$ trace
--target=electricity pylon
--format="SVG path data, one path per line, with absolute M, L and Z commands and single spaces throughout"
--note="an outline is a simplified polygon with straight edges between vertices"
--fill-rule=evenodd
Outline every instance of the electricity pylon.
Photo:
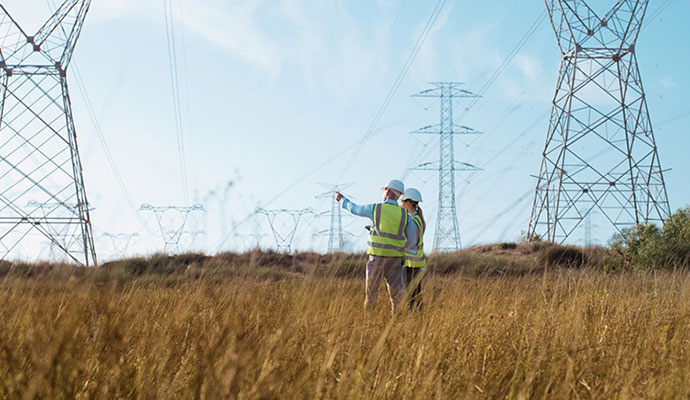
M 314 214 L 310 208 L 294 210 L 282 209 L 269 210 L 267 209 L 259 208 L 254 212 L 265 215 L 269 223 L 277 248 L 278 252 L 290 252 L 292 243 L 301 218 L 306 214 Z M 289 217 L 289 221 L 279 219 Z M 282 226 L 278 226 L 279 222 Z
M 327 198 L 331 200 L 331 209 L 329 214 L 327 214 L 330 218 L 330 224 L 329 229 L 317 233 L 317 235 L 323 235 L 328 234 L 328 253 L 339 252 L 343 252 L 345 249 L 344 233 L 342 227 L 342 209 L 339 202 L 336 199 L 337 192 L 341 192 L 345 189 L 353 185 L 352 182 L 351 184 L 339 185 L 335 185 L 319 184 L 329 190 L 316 196 L 316 198 Z
M 140 211 L 152 212 L 156 218 L 164 243 L 164 252 L 169 253 L 172 251 L 179 252 L 180 248 L 180 240 L 183 234 L 191 232 L 184 229 L 189 221 L 189 216 L 194 212 L 205 212 L 204 207 L 198 204 L 191 206 L 153 206 L 149 204 L 144 204 L 140 207 Z M 199 234 L 197 231 L 194 236 Z
M 562 60 L 533 205 L 528 233 L 529 238 L 539 237 L 552 242 L 564 242 L 593 210 L 598 210 L 618 231 L 631 225 L 661 222 L 671 213 L 636 57 L 635 46 L 647 7 L 647 0 L 618 0 L 604 16 L 599 15 L 583 0 L 545 0 L 562 56 Z
M 222 237 L 226 237 L 228 234 L 227 228 L 230 221 L 227 221 L 227 214 L 226 210 L 228 199 L 228 193 L 235 185 L 235 181 L 231 180 L 223 185 L 214 189 L 210 190 L 202 200 L 203 204 L 209 204 L 214 197 L 217 201 L 217 205 L 219 213 L 219 223 Z
M 31 211 L 31 213 L 37 216 L 42 216 L 41 220 L 46 220 L 50 218 L 70 218 L 71 212 L 73 213 L 77 208 L 76 204 L 63 204 L 56 202 L 39 202 L 35 200 L 31 200 L 26 205 L 26 209 Z M 60 255 L 64 253 L 62 249 L 74 246 L 74 242 L 80 239 L 79 237 L 74 235 L 68 224 L 52 225 L 52 238 L 48 241 L 50 246 L 50 260 L 60 259 Z
M 243 250 L 247 251 L 261 248 L 261 241 L 267 234 L 251 233 L 237 233 L 232 236 L 238 239 L 242 242 Z
M 188 251 L 197 251 L 199 248 L 198 241 L 198 237 L 206 235 L 206 231 L 201 229 L 197 230 L 184 230 L 180 236 L 180 247 Z
M 584 220 L 584 245 L 589 248 L 592 244 L 592 224 L 591 217 L 593 216 L 594 212 L 587 214 Z
M 91 222 L 74 125 L 66 75 L 73 51 L 90 5 L 90 0 L 66 0 L 34 35 L 27 35 L 0 3 L 0 224 L 4 225 L 0 233 L 0 259 L 7 257 L 21 243 L 37 246 L 37 237 L 43 237 L 60 249 L 68 259 L 82 266 L 97 265 Z M 26 206 L 30 199 L 40 204 L 57 204 L 50 213 L 43 214 L 46 207 Z
M 132 240 L 140 235 L 137 233 L 103 233 L 102 236 L 109 239 L 110 243 L 116 257 L 122 258 L 128 255 L 128 250 Z
M 428 89 L 412 96 L 415 97 L 440 97 L 440 124 L 432 126 L 427 126 L 412 132 L 414 134 L 432 134 L 439 135 L 439 161 L 424 163 L 411 170 L 428 170 L 437 171 L 439 176 L 438 203 L 438 212 L 433 247 L 433 251 L 439 252 L 460 250 L 461 246 L 461 240 L 456 207 L 455 182 L 455 173 L 461 171 L 479 171 L 479 168 L 468 163 L 455 161 L 454 135 L 474 135 L 482 133 L 468 127 L 458 125 L 454 122 L 453 113 L 453 98 L 473 98 L 479 96 L 459 87 L 463 83 L 455 82 L 432 82 L 433 89 Z

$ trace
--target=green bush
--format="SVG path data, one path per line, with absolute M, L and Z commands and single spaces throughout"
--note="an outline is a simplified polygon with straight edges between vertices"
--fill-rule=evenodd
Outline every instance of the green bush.
M 618 255 L 621 266 L 626 269 L 645 270 L 664 268 L 687 268 L 690 260 L 690 208 L 683 208 L 672 214 L 664 223 L 662 230 L 655 225 L 639 225 L 624 229 L 619 233 L 613 236 L 610 247 L 613 252 Z
M 666 261 L 675 265 L 683 267 L 688 266 L 690 259 L 690 208 L 685 208 L 679 210 L 670 216 L 665 222 L 663 228 L 666 255 L 668 256 Z

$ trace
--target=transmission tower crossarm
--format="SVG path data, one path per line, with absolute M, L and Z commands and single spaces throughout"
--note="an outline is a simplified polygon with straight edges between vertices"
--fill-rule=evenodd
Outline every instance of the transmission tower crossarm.
M 336 198 L 336 194 L 343 191 L 345 189 L 351 187 L 355 183 L 341 184 L 335 184 L 329 185 L 320 183 L 320 185 L 330 190 L 315 197 L 320 198 L 331 198 L 331 208 L 330 212 L 325 212 L 326 215 L 330 216 L 330 225 L 329 230 L 319 233 L 320 236 L 328 232 L 328 252 L 344 251 L 344 235 L 345 233 L 342 228 L 342 209 Z
M 29 38 L 35 50 L 40 49 L 44 54 L 55 62 L 59 64 L 62 69 L 66 69 L 69 63 L 74 47 L 82 28 L 84 20 L 90 6 L 91 0 L 67 0 L 57 9 L 51 18 L 47 21 L 33 38 Z
M 0 4 L 0 31 L 4 36 L 0 41 L 0 68 L 6 69 L 8 64 L 13 64 L 13 58 L 17 52 L 26 46 L 27 36 L 20 26 L 2 4 Z
M 439 124 L 426 126 L 410 132 L 410 133 L 415 134 L 440 134 L 461 135 L 459 134 L 468 135 L 479 135 L 484 133 L 465 126 L 453 123 L 450 127 L 446 127 Z
M 482 134 L 474 129 L 454 123 L 453 112 L 453 99 L 458 98 L 475 98 L 480 96 L 458 87 L 463 84 L 456 82 L 433 82 L 429 84 L 435 87 L 418 93 L 412 97 L 433 97 L 440 98 L 440 119 L 439 124 L 426 126 L 410 133 L 419 134 L 434 134 L 439 136 L 439 161 L 423 163 L 411 170 L 418 170 L 437 171 L 439 184 L 438 205 L 438 213 L 433 247 L 434 251 L 460 250 L 461 246 L 460 234 L 456 206 L 455 183 L 455 176 L 457 172 L 466 171 L 477 171 L 481 169 L 469 163 L 455 161 L 455 152 L 454 139 L 456 135 Z
M 196 204 L 189 206 L 152 206 L 151 204 L 145 203 L 140 206 L 140 211 L 145 211 L 152 212 L 155 217 L 161 233 L 165 245 L 164 250 L 167 252 L 172 249 L 179 251 L 179 245 L 181 237 L 185 233 L 196 233 L 201 231 L 194 232 L 185 230 L 189 217 L 192 212 L 206 212 L 205 208 L 201 204 Z M 163 218 L 166 213 L 178 214 L 179 218 L 175 221 L 176 225 L 170 228 L 170 221 L 164 221 Z
M 464 162 L 454 161 L 453 165 L 450 168 L 455 171 L 482 171 L 482 169 L 471 164 Z M 411 170 L 422 171 L 438 171 L 441 167 L 441 162 L 437 161 L 419 164 L 418 166 L 411 168 Z
M 458 87 L 464 84 L 460 82 L 430 82 L 431 85 L 435 86 L 434 88 L 428 89 L 412 95 L 410 97 L 429 98 L 447 97 L 470 98 L 476 98 L 481 96 L 464 89 Z
M 266 216 L 268 222 L 275 240 L 278 250 L 285 250 L 290 251 L 295 234 L 302 216 L 306 214 L 315 214 L 311 208 L 299 209 L 267 209 L 259 207 L 255 211 L 256 214 L 262 214 Z M 286 233 L 281 233 L 276 226 L 276 218 L 280 215 L 286 215 L 292 218 L 293 225 Z
M 67 68 L 71 60 L 76 42 L 78 39 L 82 30 L 85 17 L 90 5 L 91 0 L 85 0 L 82 4 L 80 9 L 79 14 L 76 18 L 76 21 L 72 24 L 72 29 L 66 41 L 65 50 L 61 56 L 60 63 L 63 69 Z
M 34 36 L 28 36 L 8 13 L 4 6 L 0 6 L 0 49 L 0 176 L 3 182 L 0 197 L 0 219 L 16 221 L 14 226 L 0 235 L 1 249 L 13 249 L 26 237 L 35 233 L 55 248 L 61 249 L 68 258 L 84 266 L 97 265 L 97 261 L 88 202 L 66 75 L 66 67 L 73 51 L 91 0 L 66 0 Z M 6 257 L 10 252 L 0 250 L 0 258 Z M 30 195 L 34 202 L 26 203 Z
M 43 26 L 39 29 L 37 33 L 32 39 L 31 43 L 41 46 L 47 39 L 51 35 L 55 32 L 65 19 L 69 13 L 73 10 L 78 3 L 83 2 L 83 0 L 67 0 L 60 5 L 48 21 L 45 22 Z
M 665 184 L 635 53 L 635 45 L 649 0 L 618 0 L 603 17 L 599 17 L 585 1 L 544 0 L 563 57 L 557 82 L 541 165 L 536 186 L 528 233 L 529 238 L 539 237 L 556 242 L 565 242 L 587 216 L 596 211 L 617 230 L 636 224 L 662 222 L 670 213 Z M 600 157 L 609 150 L 614 150 L 604 157 Z

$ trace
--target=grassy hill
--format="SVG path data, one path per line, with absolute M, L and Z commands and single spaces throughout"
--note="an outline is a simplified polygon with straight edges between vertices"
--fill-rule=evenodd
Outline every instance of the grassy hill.
M 158 256 L 110 262 L 97 269 L 82 269 L 66 265 L 1 263 L 0 273 L 0 397 L 83 398 L 506 398 L 688 398 L 690 391 L 690 274 L 686 270 L 647 272 L 617 271 L 614 256 L 604 249 L 584 249 L 537 244 L 504 244 L 479 247 L 432 257 L 424 285 L 424 311 L 411 313 L 402 307 L 392 316 L 383 287 L 376 308 L 364 311 L 364 256 L 347 254 L 321 255 L 308 252 L 290 255 L 258 251 L 242 254 Z

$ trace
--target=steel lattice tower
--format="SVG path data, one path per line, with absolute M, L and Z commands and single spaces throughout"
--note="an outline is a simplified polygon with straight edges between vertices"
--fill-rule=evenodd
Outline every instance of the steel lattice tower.
M 335 193 L 331 193 L 331 206 L 330 223 L 328 247 L 328 253 L 337 252 L 335 251 L 342 252 L 344 249 L 344 240 L 342 226 L 342 209 L 337 201 L 335 201 Z
M 63 251 L 70 260 L 85 266 L 97 264 L 88 203 L 84 183 L 66 76 L 68 66 L 90 5 L 90 0 L 66 0 L 34 36 L 27 35 L 1 4 L 0 7 L 0 222 L 3 226 L 0 232 L 0 259 L 7 257 L 21 242 L 37 246 L 42 238 Z
M 164 253 L 169 254 L 172 252 L 178 253 L 180 250 L 180 243 L 181 239 L 184 234 L 189 234 L 196 236 L 203 233 L 203 231 L 189 231 L 185 229 L 189 221 L 189 218 L 192 213 L 206 213 L 205 208 L 199 204 L 195 204 L 191 206 L 153 206 L 149 204 L 143 204 L 138 211 L 150 212 L 154 215 L 164 241 Z
M 317 235 L 328 234 L 328 253 L 339 252 L 343 252 L 345 248 L 344 232 L 342 226 L 342 208 L 336 198 L 337 193 L 353 185 L 354 184 L 338 185 L 332 185 L 320 184 L 330 190 L 316 196 L 316 198 L 327 198 L 331 200 L 331 209 L 328 215 L 330 218 L 329 230 L 318 232 Z
M 308 208 L 295 210 L 287 209 L 278 209 L 268 210 L 270 209 L 257 208 L 255 213 L 265 215 L 267 219 L 277 246 L 277 251 L 290 253 L 293 240 L 300 221 L 305 214 L 313 214 L 313 210 Z M 279 221 L 279 217 L 288 218 L 290 225 L 287 220 Z M 278 226 L 280 222 L 283 223 L 283 227 Z M 284 230 L 280 228 L 285 228 Z
M 600 17 L 585 1 L 567 0 L 545 0 L 562 55 L 562 59 L 540 172 L 538 178 L 528 234 L 530 238 L 540 237 L 553 242 L 564 242 L 590 212 L 597 209 L 618 231 L 630 225 L 662 222 L 670 213 L 666 190 L 638 67 L 635 46 L 646 10 L 648 1 L 640 0 L 617 1 L 607 13 Z
M 129 247 L 133 239 L 140 235 L 137 233 L 105 233 L 101 236 L 110 240 L 112 250 L 115 254 L 111 257 L 123 258 L 127 256 Z
M 265 234 L 260 234 L 252 233 L 254 234 L 249 233 L 245 234 L 235 233 L 233 236 L 241 241 L 243 246 L 244 251 L 249 251 L 255 249 L 261 249 L 260 243 L 262 238 L 266 236 Z
M 455 161 L 454 136 L 460 134 L 467 135 L 481 133 L 468 127 L 458 125 L 454 122 L 453 113 L 453 98 L 471 98 L 479 96 L 458 87 L 463 83 L 455 82 L 432 82 L 434 88 L 426 90 L 412 96 L 415 97 L 435 97 L 440 98 L 440 124 L 432 126 L 427 126 L 412 132 L 416 134 L 434 134 L 439 135 L 439 161 L 422 164 L 412 170 L 428 170 L 439 171 L 438 213 L 433 246 L 434 251 L 454 251 L 461 249 L 461 240 L 456 207 L 455 182 L 455 173 L 461 171 L 476 171 L 480 169 L 468 163 Z

